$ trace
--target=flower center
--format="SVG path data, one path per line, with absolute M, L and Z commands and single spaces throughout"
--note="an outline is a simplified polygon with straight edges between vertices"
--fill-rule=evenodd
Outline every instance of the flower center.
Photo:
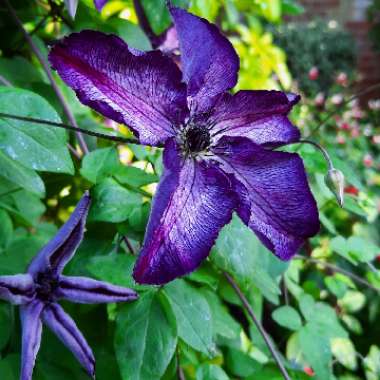
M 47 302 L 53 301 L 55 291 L 58 287 L 58 277 L 50 271 L 45 271 L 47 272 L 42 272 L 37 275 L 36 286 L 37 297 L 41 300 Z
M 193 125 L 186 131 L 185 138 L 185 143 L 188 150 L 193 153 L 197 153 L 202 151 L 208 148 L 210 144 L 210 134 L 206 127 L 197 125 Z

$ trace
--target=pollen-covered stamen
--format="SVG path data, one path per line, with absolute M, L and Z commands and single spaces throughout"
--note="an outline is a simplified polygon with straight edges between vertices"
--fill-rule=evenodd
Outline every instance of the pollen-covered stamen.
M 210 145 L 211 140 L 210 139 L 210 134 L 208 130 L 205 126 L 192 125 L 186 130 L 185 137 L 185 143 L 186 147 L 190 152 L 195 153 L 203 151 L 207 149 Z
M 42 272 L 37 275 L 36 284 L 36 289 L 37 297 L 41 300 L 45 302 L 49 302 L 54 300 L 55 291 L 57 290 L 58 286 L 58 279 L 56 275 L 49 271 L 45 271 L 47 272 Z

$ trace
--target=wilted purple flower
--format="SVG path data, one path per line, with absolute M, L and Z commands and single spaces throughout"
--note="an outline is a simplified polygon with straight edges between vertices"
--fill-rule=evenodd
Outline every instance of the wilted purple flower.
M 291 109 L 299 100 L 299 96 L 276 91 L 240 91 L 233 96 L 228 92 L 237 82 L 239 59 L 231 44 L 220 32 L 216 26 L 179 8 L 171 7 L 170 11 L 176 28 L 180 45 L 182 73 L 175 63 L 158 51 L 142 52 L 131 49 L 117 36 L 90 31 L 72 34 L 56 45 L 50 53 L 50 62 L 67 84 L 75 90 L 80 101 L 106 116 L 129 126 L 143 144 L 154 146 L 164 145 L 164 173 L 156 193 L 142 251 L 134 270 L 134 277 L 139 283 L 162 284 L 196 269 L 208 255 L 221 228 L 230 221 L 234 209 L 269 249 L 282 259 L 286 260 L 292 257 L 308 237 L 315 235 L 319 228 L 318 213 L 315 201 L 310 191 L 302 161 L 298 155 L 272 150 L 277 147 L 300 140 L 300 132 L 289 120 L 287 116 Z
M 38 254 L 32 261 L 26 273 L 10 276 L 0 276 L 0 297 L 16 305 L 21 305 L 20 311 L 22 326 L 22 359 L 20 380 L 31 380 L 36 357 L 40 346 L 43 321 L 72 352 L 90 376 L 95 378 L 95 359 L 91 349 L 75 323 L 56 301 L 63 299 L 78 303 L 100 303 L 123 302 L 137 299 L 138 295 L 132 290 L 83 277 L 69 277 L 62 275 L 63 268 L 73 256 L 83 237 L 86 219 L 90 203 L 90 198 L 87 192 L 78 204 L 70 218 L 61 228 L 57 234 Z

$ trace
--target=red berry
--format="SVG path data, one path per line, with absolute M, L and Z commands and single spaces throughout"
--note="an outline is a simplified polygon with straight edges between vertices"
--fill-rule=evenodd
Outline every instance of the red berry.
M 336 83 L 340 85 L 345 87 L 346 86 L 348 85 L 348 77 L 346 73 L 343 72 L 339 73 L 339 74 L 336 79 Z
M 350 130 L 350 125 L 347 123 L 345 122 L 341 124 L 340 128 L 343 130 Z
M 366 154 L 363 159 L 363 164 L 368 168 L 372 167 L 373 165 L 373 159 L 371 155 L 370 154 Z
M 351 131 L 351 137 L 355 138 L 360 136 L 360 130 L 357 128 L 353 128 Z
M 347 186 L 344 190 L 345 193 L 357 196 L 359 194 L 359 190 L 354 186 Z
M 319 70 L 316 66 L 312 67 L 309 71 L 309 79 L 313 81 L 318 79 L 319 75 Z
M 303 368 L 304 374 L 305 372 L 308 376 L 312 377 L 316 374 L 315 373 L 311 367 L 306 366 Z

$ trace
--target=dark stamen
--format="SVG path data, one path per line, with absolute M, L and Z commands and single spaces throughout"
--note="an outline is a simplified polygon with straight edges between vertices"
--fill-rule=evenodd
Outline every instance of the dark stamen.
M 53 300 L 55 291 L 58 287 L 58 278 L 52 272 L 48 271 L 46 272 L 42 272 L 37 275 L 36 286 L 37 297 L 41 300 L 45 302 L 49 302 Z
M 186 144 L 189 151 L 195 153 L 200 152 L 204 150 L 209 147 L 210 143 L 210 136 L 209 132 L 205 127 L 201 126 L 192 126 L 187 130 L 186 135 Z

